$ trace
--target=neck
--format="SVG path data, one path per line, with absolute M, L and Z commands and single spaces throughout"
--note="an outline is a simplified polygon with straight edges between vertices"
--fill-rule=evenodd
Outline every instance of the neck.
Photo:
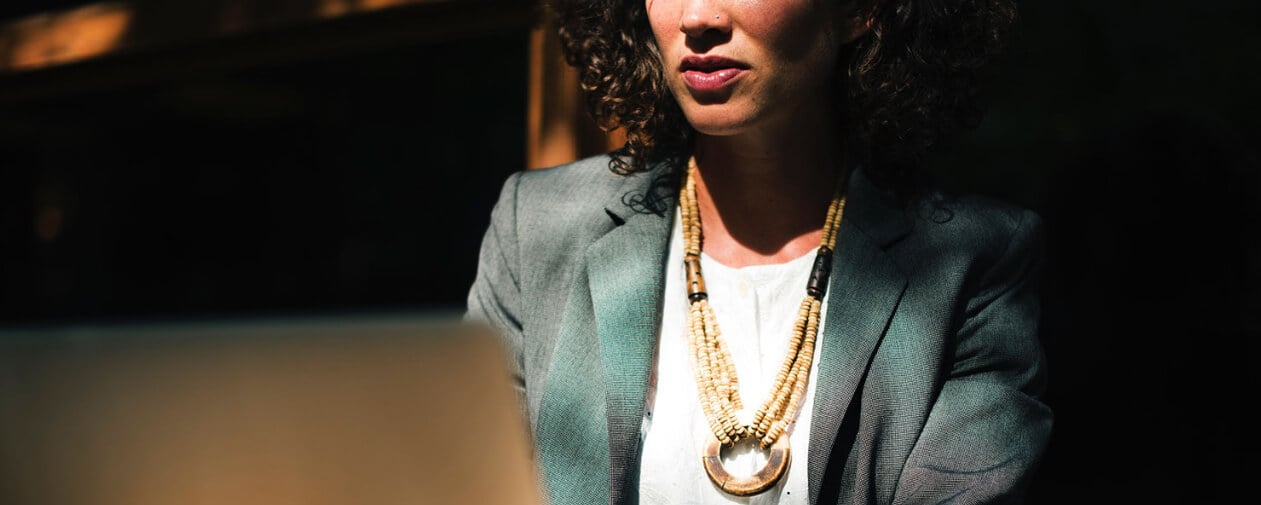
M 786 262 L 811 252 L 818 246 L 828 205 L 834 192 L 841 156 L 835 139 L 839 137 L 827 121 L 806 122 L 796 127 L 739 136 L 699 136 L 694 152 L 697 164 L 697 194 L 706 254 L 723 264 L 735 267 Z

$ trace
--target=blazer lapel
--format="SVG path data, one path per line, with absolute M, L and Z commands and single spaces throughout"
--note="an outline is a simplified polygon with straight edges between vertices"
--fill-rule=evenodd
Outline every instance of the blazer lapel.
M 624 503 L 636 493 L 640 433 L 660 320 L 665 264 L 674 209 L 659 215 L 633 212 L 622 201 L 623 196 L 649 178 L 648 174 L 629 178 L 613 205 L 604 210 L 613 228 L 585 251 L 585 266 L 578 274 L 567 307 L 540 413 L 538 440 L 551 503 Z M 600 468 L 607 468 L 608 481 L 592 482 L 591 475 L 603 473 Z
M 554 505 L 579 505 L 605 502 L 609 488 L 606 477 L 609 460 L 604 384 L 592 378 L 592 371 L 601 368 L 600 354 L 595 336 L 591 295 L 587 287 L 587 271 L 580 269 L 576 275 L 576 282 L 569 297 L 562 325 L 555 343 L 555 348 L 538 416 L 536 441 L 541 469 L 550 503 Z
M 811 422 L 808 464 L 808 479 L 811 502 L 817 502 L 834 443 L 858 386 L 865 376 L 870 359 L 881 338 L 906 286 L 906 278 L 883 248 L 904 235 L 910 228 L 910 221 L 892 198 L 878 191 L 860 172 L 856 172 L 847 194 L 847 206 L 839 233 L 837 249 L 829 282 L 829 296 Z
M 608 234 L 590 248 L 586 257 L 590 274 L 589 279 L 599 339 L 607 406 L 610 467 L 610 503 L 622 503 L 636 492 L 640 435 L 661 313 L 661 307 L 669 236 L 673 210 L 664 215 L 636 214 L 629 217 L 624 224 Z

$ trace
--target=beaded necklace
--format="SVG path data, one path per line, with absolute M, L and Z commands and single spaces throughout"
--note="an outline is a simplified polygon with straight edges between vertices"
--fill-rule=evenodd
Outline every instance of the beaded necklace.
M 708 475 L 719 488 L 734 495 L 745 496 L 762 492 L 774 485 L 785 474 L 790 459 L 788 437 L 781 436 L 796 416 L 807 387 L 819 324 L 821 307 L 831 269 L 831 260 L 845 203 L 839 182 L 828 209 L 821 240 L 807 287 L 807 294 L 801 304 L 785 358 L 778 371 L 769 396 L 756 411 L 750 423 L 746 424 L 737 419 L 737 412 L 743 409 L 734 362 L 720 331 L 709 303 L 700 263 L 701 241 L 701 224 L 696 192 L 696 160 L 691 158 L 679 202 L 684 243 L 684 262 L 689 303 L 688 340 L 701 406 L 714 437 L 707 443 L 702 460 Z M 731 476 L 723 467 L 720 454 L 721 446 L 730 446 L 745 438 L 758 439 L 761 447 L 770 451 L 766 465 L 753 475 L 746 477 Z

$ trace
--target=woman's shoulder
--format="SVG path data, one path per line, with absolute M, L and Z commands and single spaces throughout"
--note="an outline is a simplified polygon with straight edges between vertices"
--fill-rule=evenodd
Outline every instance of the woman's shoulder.
M 653 174 L 618 175 L 609 169 L 610 155 L 604 154 L 549 168 L 529 170 L 515 173 L 506 180 L 492 218 L 492 226 L 497 229 L 510 231 L 523 247 L 537 247 L 539 251 L 550 250 L 566 251 L 581 247 L 605 233 L 613 225 L 615 212 L 623 212 L 627 199 L 646 190 L 651 184 Z
M 904 251 L 922 265 L 955 265 L 948 268 L 978 267 L 987 267 L 1005 260 L 1023 263 L 1034 261 L 1041 256 L 1043 235 L 1041 218 L 1033 211 L 991 198 L 974 195 L 957 195 L 940 192 L 931 192 L 919 198 L 907 208 L 912 230 L 906 239 Z
M 1040 234 L 1041 220 L 1034 212 L 985 196 L 952 193 L 933 187 L 924 188 L 911 196 L 900 196 L 875 184 L 863 171 L 859 169 L 852 182 L 852 191 L 859 205 L 854 210 L 854 217 L 858 225 L 878 242 L 900 250 L 933 251 L 937 254 L 957 254 L 971 256 L 1002 253 L 1012 241 L 1028 235 Z
M 551 167 L 527 170 L 514 175 L 519 177 L 519 184 L 527 191 L 526 197 L 538 196 L 545 197 L 590 195 L 593 190 L 598 192 L 600 188 L 611 188 L 621 185 L 621 177 L 609 170 L 610 154 L 603 154 Z
M 501 200 L 505 197 L 511 198 L 521 211 L 545 214 L 554 217 L 588 215 L 593 207 L 603 216 L 602 208 L 619 203 L 623 194 L 649 182 L 646 174 L 619 175 L 610 170 L 611 154 L 603 154 L 552 167 L 522 171 L 512 175 L 506 183 Z
M 919 232 L 940 240 L 954 240 L 972 243 L 985 243 L 991 238 L 1003 242 L 1014 234 L 1041 226 L 1041 219 L 1033 211 L 991 198 L 977 195 L 959 195 L 933 191 L 917 199 L 910 207 L 910 216 Z

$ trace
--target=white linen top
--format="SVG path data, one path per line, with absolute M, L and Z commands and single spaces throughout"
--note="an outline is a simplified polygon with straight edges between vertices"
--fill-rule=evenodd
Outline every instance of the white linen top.
M 656 367 L 650 383 L 641 435 L 643 441 L 639 485 L 640 502 L 646 504 L 746 504 L 759 505 L 808 503 L 807 454 L 817 366 L 811 367 L 810 380 L 796 422 L 789 427 L 790 461 L 787 473 L 774 487 L 751 497 L 739 497 L 725 493 L 711 482 L 700 461 L 705 445 L 713 436 L 698 402 L 698 392 L 688 354 L 686 324 L 688 309 L 680 218 L 676 215 L 669 248 Z M 814 251 L 786 263 L 735 268 L 724 266 L 702 253 L 701 262 L 711 305 L 719 328 L 736 365 L 746 420 L 764 401 L 782 362 L 813 263 Z M 724 457 L 724 467 L 734 475 L 751 475 L 763 466 L 766 458 L 753 442 L 739 444 Z M 825 311 L 822 312 L 814 356 L 816 365 L 821 351 Z

